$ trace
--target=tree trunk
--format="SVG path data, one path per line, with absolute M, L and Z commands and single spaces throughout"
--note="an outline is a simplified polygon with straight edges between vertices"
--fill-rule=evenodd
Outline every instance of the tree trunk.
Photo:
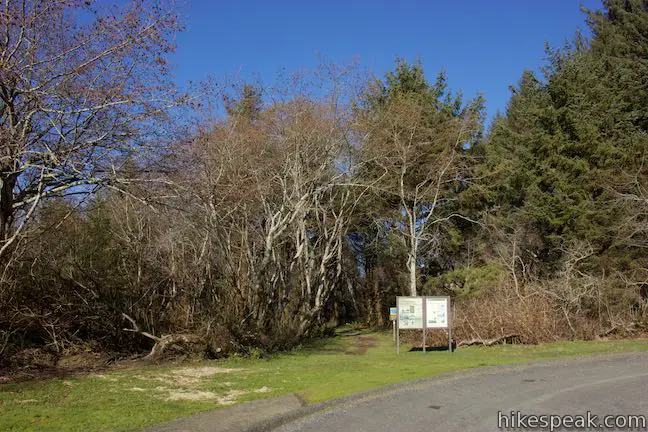
M 416 229 L 416 215 L 414 211 L 408 211 L 409 225 L 408 229 L 409 233 L 409 244 L 410 250 L 408 254 L 408 259 L 407 263 L 408 267 L 409 279 L 410 296 L 417 296 L 416 262 L 418 251 L 418 241 Z
M 0 242 L 5 242 L 11 235 L 11 229 L 13 221 L 14 210 L 13 209 L 13 190 L 15 186 L 16 180 L 15 176 L 0 175 Z
M 417 296 L 416 261 L 416 246 L 412 246 L 411 250 L 408 256 L 409 285 L 410 289 L 410 296 Z
M 385 288 L 381 286 L 382 272 L 383 270 L 380 268 L 376 268 L 373 273 L 374 285 L 374 305 L 375 321 L 379 327 L 380 326 L 384 325 L 383 312 L 382 290 Z

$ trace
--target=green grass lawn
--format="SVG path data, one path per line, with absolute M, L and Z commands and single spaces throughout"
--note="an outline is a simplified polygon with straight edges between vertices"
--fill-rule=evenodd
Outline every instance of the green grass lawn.
M 407 351 L 403 345 L 400 356 L 396 354 L 389 333 L 369 333 L 358 336 L 336 337 L 293 352 L 262 359 L 237 358 L 180 365 L 144 366 L 135 369 L 110 371 L 105 373 L 66 379 L 0 384 L 0 431 L 125 431 L 134 430 L 198 412 L 222 407 L 237 402 L 295 392 L 309 402 L 313 403 L 403 381 L 432 376 L 455 370 L 556 358 L 564 356 L 641 351 L 648 350 L 648 340 L 630 340 L 603 342 L 567 342 L 532 346 L 508 345 L 489 347 L 466 347 L 451 353 L 439 351 L 425 353 Z

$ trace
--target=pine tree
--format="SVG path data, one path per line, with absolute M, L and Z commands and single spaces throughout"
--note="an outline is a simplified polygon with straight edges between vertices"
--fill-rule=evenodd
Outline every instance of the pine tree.
M 636 204 L 644 199 L 648 176 L 644 168 L 647 145 L 648 103 L 648 2 L 635 0 L 611 0 L 605 2 L 605 12 L 587 12 L 593 35 L 590 44 L 580 34 L 563 50 L 548 50 L 549 64 L 544 68 L 545 78 L 540 80 L 531 72 L 524 73 L 510 100 L 506 114 L 494 122 L 487 144 L 482 150 L 483 163 L 480 168 L 483 181 L 471 192 L 485 203 L 480 207 L 493 217 L 494 223 L 511 230 L 524 227 L 530 252 L 543 261 L 543 268 L 551 272 L 560 266 L 563 251 L 573 242 L 584 241 L 594 246 L 597 256 L 620 246 L 629 237 L 637 237 L 639 226 L 637 218 L 643 219 L 642 213 L 632 206 L 619 205 L 623 198 Z

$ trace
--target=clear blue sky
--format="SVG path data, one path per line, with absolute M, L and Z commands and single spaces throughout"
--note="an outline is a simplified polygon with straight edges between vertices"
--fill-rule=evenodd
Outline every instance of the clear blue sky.
M 209 74 L 218 80 L 234 74 L 245 80 L 259 80 L 270 84 L 282 70 L 289 72 L 316 67 L 319 55 L 338 63 L 346 63 L 357 57 L 362 66 L 381 76 L 393 66 L 396 57 L 422 61 L 428 76 L 432 79 L 441 68 L 446 69 L 451 90 L 462 90 L 467 97 L 480 91 L 486 96 L 488 113 L 491 117 L 497 110 L 504 111 L 509 95 L 509 85 L 516 83 L 525 68 L 536 69 L 544 63 L 544 41 L 559 47 L 579 29 L 588 33 L 580 5 L 596 10 L 602 6 L 600 0 L 441 0 L 415 1 L 348 0 L 292 1 L 247 1 L 187 0 L 189 4 L 185 11 L 187 31 L 177 38 L 178 48 L 174 58 L 176 76 L 180 83 L 202 80 Z

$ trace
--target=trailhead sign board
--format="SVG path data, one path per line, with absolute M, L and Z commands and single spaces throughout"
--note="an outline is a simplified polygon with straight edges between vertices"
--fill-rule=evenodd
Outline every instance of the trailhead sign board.
M 397 297 L 398 329 L 423 329 L 423 297 Z
M 397 296 L 397 327 L 396 336 L 397 352 L 399 352 L 400 345 L 399 334 L 401 329 L 419 329 L 423 330 L 423 351 L 426 351 L 426 329 L 448 329 L 449 350 L 452 351 L 452 343 L 450 313 L 450 297 L 428 296 Z
M 449 328 L 448 315 L 448 311 L 449 299 L 444 297 L 426 297 L 426 328 Z

